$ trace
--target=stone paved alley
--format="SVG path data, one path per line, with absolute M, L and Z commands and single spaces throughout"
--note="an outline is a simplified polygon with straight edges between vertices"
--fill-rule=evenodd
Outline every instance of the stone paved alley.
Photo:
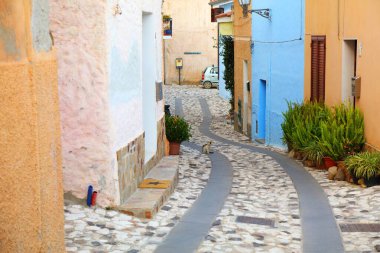
M 212 148 L 227 157 L 231 164 L 233 171 L 232 188 L 221 211 L 214 221 L 212 226 L 199 247 L 198 252 L 302 252 L 303 239 L 298 195 L 291 179 L 280 165 L 272 157 L 235 146 L 214 141 Z M 188 147 L 182 147 L 179 169 L 179 183 L 174 193 L 152 220 L 141 219 L 99 208 L 94 209 L 67 203 L 65 207 L 65 216 L 66 248 L 68 252 L 153 252 L 162 242 L 196 200 L 207 184 L 212 165 L 208 156 Z M 209 138 L 202 135 L 198 128 L 202 120 L 202 110 L 198 98 L 205 98 L 213 116 L 211 128 L 214 133 L 227 139 L 254 146 L 258 145 L 250 144 L 246 137 L 235 132 L 226 118 L 230 103 L 218 97 L 217 90 L 208 90 L 190 86 L 165 86 L 166 103 L 171 105 L 171 112 L 175 113 L 175 98 L 181 98 L 185 117 L 192 125 L 192 142 L 202 146 Z M 327 181 L 325 171 L 306 168 L 322 187 L 328 198 L 338 224 L 357 223 L 380 223 L 380 186 L 365 189 L 343 182 Z M 372 232 L 342 232 L 341 235 L 346 252 L 373 252 L 380 251 L 380 234 Z M 251 220 L 261 221 L 266 224 L 249 224 Z

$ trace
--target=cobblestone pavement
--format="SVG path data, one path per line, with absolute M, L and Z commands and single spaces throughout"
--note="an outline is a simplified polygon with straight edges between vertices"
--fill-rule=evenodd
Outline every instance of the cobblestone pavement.
M 306 168 L 311 174 L 321 185 L 328 197 L 338 223 L 339 224 L 373 223 L 380 224 L 380 186 L 365 188 L 345 182 L 331 181 L 327 179 L 327 171 Z M 347 252 L 380 252 L 380 232 L 343 232 L 342 235 L 344 242 L 345 248 Z
M 231 192 L 226 201 L 224 207 L 219 215 L 205 240 L 199 249 L 199 252 L 301 252 L 301 232 L 297 194 L 290 179 L 278 164 L 269 156 L 253 153 L 247 150 L 214 141 L 212 148 L 226 156 L 232 164 L 234 178 Z M 213 118 L 212 128 L 218 134 L 232 140 L 247 143 L 248 138 L 235 132 L 230 124 L 224 119 L 229 107 L 229 102 L 218 98 L 216 90 L 206 90 L 195 87 L 191 88 L 185 88 L 174 86 L 166 90 L 168 98 L 181 97 L 186 120 L 191 122 L 193 126 L 198 126 L 202 119 L 202 113 L 198 98 L 203 97 L 208 101 Z M 236 222 L 239 216 L 268 219 L 274 222 L 274 227 Z M 197 127 L 192 128 L 192 141 L 200 145 L 205 143 L 209 140 L 200 134 Z M 168 101 L 175 112 L 175 104 L 173 100 Z
M 298 196 L 289 177 L 272 158 L 237 147 L 227 145 L 222 143 L 214 142 L 211 148 L 223 154 L 231 161 L 234 176 L 232 189 L 221 211 L 200 248 L 197 252 L 301 252 L 301 242 L 302 238 L 299 215 Z M 157 245 L 161 242 L 196 199 L 206 184 L 210 172 L 211 164 L 207 156 L 188 148 L 182 147 L 179 172 L 180 176 L 178 187 L 170 199 L 152 220 L 145 220 L 97 208 L 96 210 L 76 205 L 65 205 L 65 218 L 66 244 L 68 252 L 153 252 Z M 313 169 L 308 169 L 325 190 L 339 223 L 380 223 L 380 188 L 361 189 L 343 182 L 335 182 L 326 180 L 326 172 Z M 225 116 L 229 106 L 229 102 L 219 98 L 215 89 L 207 90 L 196 87 L 165 86 L 166 103 L 171 105 L 171 113 L 175 112 L 174 98 L 181 97 L 186 118 L 192 125 L 193 142 L 201 145 L 209 140 L 197 131 L 203 115 L 197 98 L 206 97 L 213 116 L 212 129 L 216 134 L 235 141 L 250 143 L 248 138 L 234 131 Z M 346 250 L 350 252 L 375 252 L 375 245 L 380 245 L 380 233 L 342 233 Z M 270 226 L 237 222 L 238 216 L 269 219 Z M 239 218 L 243 221 L 250 221 L 250 219 Z
M 153 252 L 157 246 L 165 237 L 196 199 L 207 183 L 211 167 L 211 162 L 207 156 L 188 148 L 182 148 L 182 155 L 180 156 L 179 175 L 179 183 L 174 193 L 168 201 L 152 220 L 146 220 L 128 216 L 114 211 L 107 211 L 100 208 L 92 209 L 78 205 L 65 205 L 65 239 L 67 252 L 128 252 L 132 253 L 141 252 Z

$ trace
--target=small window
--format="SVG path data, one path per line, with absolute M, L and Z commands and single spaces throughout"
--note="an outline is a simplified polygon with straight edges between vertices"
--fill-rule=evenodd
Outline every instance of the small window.
M 218 67 L 214 68 L 214 73 L 217 74 L 218 74 Z

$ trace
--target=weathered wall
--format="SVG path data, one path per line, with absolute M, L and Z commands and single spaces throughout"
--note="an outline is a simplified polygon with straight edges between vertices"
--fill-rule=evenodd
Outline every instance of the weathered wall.
M 242 131 L 242 126 L 239 122 L 238 116 L 239 114 L 238 100 L 244 101 L 244 89 L 246 89 L 246 86 L 243 82 L 243 60 L 247 61 L 248 65 L 248 80 L 252 80 L 251 77 L 251 65 L 252 67 L 251 58 L 251 25 L 252 20 L 250 15 L 245 18 L 243 17 L 242 8 L 239 4 L 238 0 L 234 0 L 234 67 L 234 72 L 235 90 L 234 88 L 235 96 L 235 130 Z M 248 93 L 248 109 L 247 107 L 248 112 L 246 114 L 250 116 L 252 109 L 252 98 L 251 93 Z M 251 124 L 252 123 L 248 122 L 248 129 L 249 131 L 244 134 L 250 135 L 251 131 L 250 132 Z M 241 112 L 242 116 L 245 112 L 242 106 Z
M 147 172 L 144 162 L 145 151 L 143 117 L 143 75 L 150 75 L 152 79 L 158 82 L 162 81 L 162 64 L 161 1 L 153 0 L 141 2 L 142 1 L 115 1 L 108 1 L 107 23 L 109 55 L 109 97 L 112 132 L 112 153 L 115 155 L 119 181 L 120 200 L 122 204 L 136 189 L 137 186 L 143 179 Z M 154 47 L 155 53 L 151 56 L 151 60 L 155 62 L 155 69 L 151 69 L 149 73 L 143 73 L 142 44 L 142 17 L 143 13 L 151 13 L 155 27 L 155 38 Z M 155 108 L 152 108 L 153 115 L 149 115 L 159 122 L 163 117 L 163 101 L 155 103 Z M 112 9 L 119 2 L 122 13 L 121 15 L 113 15 Z
M 50 48 L 52 44 L 48 33 L 48 22 L 44 17 L 47 13 L 48 7 L 45 1 L 1 1 L 0 6 L 0 83 L 1 89 L 0 116 L 0 189 L 2 193 L 0 197 L 0 252 L 65 252 L 63 222 L 63 198 L 59 117 L 57 89 L 57 66 L 54 49 Z
M 305 57 L 305 99 L 310 99 L 311 77 L 310 78 L 311 60 L 311 52 L 310 47 L 311 39 L 311 35 L 326 35 L 326 101 L 327 104 L 332 105 L 342 102 L 342 46 L 345 39 L 356 39 L 359 47 L 361 44 L 362 48 L 361 54 L 357 55 L 357 75 L 362 76 L 362 83 L 361 98 L 356 100 L 356 105 L 363 111 L 365 119 L 365 131 L 368 144 L 380 150 L 380 131 L 378 131 L 379 121 L 377 116 L 377 112 L 380 104 L 378 97 L 380 90 L 378 74 L 379 70 L 377 62 L 380 57 L 380 47 L 378 42 L 380 41 L 380 29 L 374 29 L 374 25 L 380 24 L 380 17 L 378 14 L 380 7 L 380 2 L 375 0 L 364 0 L 336 1 L 332 2 L 327 0 L 316 1 L 306 0 L 306 22 Z
M 92 184 L 98 192 L 99 204 L 103 206 L 112 205 L 117 205 L 121 202 L 120 195 L 120 171 L 135 170 L 135 166 L 127 167 L 118 163 L 117 152 L 121 150 L 125 150 L 144 133 L 143 123 L 142 60 L 142 18 L 143 12 L 151 12 L 155 19 L 156 39 L 156 55 L 152 55 L 152 60 L 156 61 L 157 68 L 150 73 L 158 83 L 162 80 L 161 0 L 137 1 L 128 1 L 104 0 L 98 1 L 86 0 L 82 1 L 56 0 L 50 0 L 52 12 L 50 16 L 59 56 L 59 70 L 60 102 L 62 114 L 64 181 L 66 192 L 72 192 L 77 198 L 85 198 L 88 185 Z M 159 121 L 163 116 L 163 101 L 154 104 L 152 117 Z M 121 13 L 115 15 L 115 7 L 119 4 Z
M 217 66 L 217 23 L 211 23 L 211 14 L 209 0 L 184 0 L 180 1 L 174 0 L 165 0 L 163 7 L 163 15 L 170 15 L 173 20 L 173 38 L 164 41 L 165 51 L 165 60 L 166 84 L 178 83 L 178 71 L 175 66 L 175 58 L 183 58 L 183 68 L 181 71 L 181 82 L 185 84 L 195 83 L 196 84 L 200 83 L 202 71 L 208 66 L 214 65 Z M 184 52 L 201 52 L 201 55 L 185 55 Z
M 254 138 L 265 138 L 265 143 L 269 145 L 284 148 L 282 141 L 282 132 L 281 125 L 283 121 L 282 113 L 287 110 L 287 101 L 297 101 L 299 102 L 303 100 L 304 60 L 304 6 L 303 1 L 288 2 L 271 0 L 269 1 L 260 0 L 253 3 L 252 9 L 270 8 L 272 12 L 272 16 L 271 21 L 256 14 L 252 14 L 252 33 L 254 45 L 252 51 L 252 72 L 253 70 L 252 85 L 253 102 L 252 109 L 252 134 Z M 266 102 L 265 123 L 261 120 L 259 114 L 263 106 L 260 102 L 261 98 L 260 87 L 262 80 L 266 81 Z M 260 128 L 265 128 L 265 136 L 260 136 L 261 132 Z M 258 129 L 256 129 L 256 119 L 258 122 Z
M 88 185 L 92 184 L 99 193 L 99 204 L 106 205 L 118 202 L 115 196 L 117 191 L 114 180 L 117 180 L 111 165 L 112 158 L 110 146 L 111 142 L 109 134 L 110 128 L 108 101 L 108 94 L 106 22 L 106 10 L 107 4 L 106 0 L 95 1 L 91 0 L 75 1 L 63 0 L 50 0 L 51 10 L 50 14 L 51 26 L 57 48 L 59 69 L 59 88 L 62 125 L 63 171 L 65 192 L 71 192 L 77 197 L 82 198 L 86 197 Z

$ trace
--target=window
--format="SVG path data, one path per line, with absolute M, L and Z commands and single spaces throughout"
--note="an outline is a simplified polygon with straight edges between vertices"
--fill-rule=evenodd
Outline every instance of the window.
M 311 96 L 310 101 L 325 102 L 325 77 L 326 55 L 326 36 L 312 36 L 311 49 Z

